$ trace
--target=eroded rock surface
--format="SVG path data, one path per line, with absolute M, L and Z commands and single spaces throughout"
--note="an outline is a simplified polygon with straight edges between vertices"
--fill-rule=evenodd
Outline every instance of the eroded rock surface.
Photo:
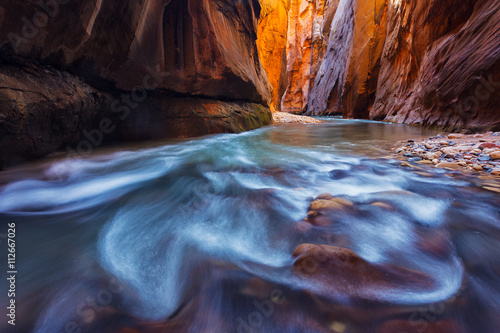
M 259 60 L 256 41 L 261 8 L 258 1 L 239 0 L 235 1 L 155 0 L 132 2 L 109 0 L 71 2 L 59 0 L 4 1 L 0 5 L 0 77 L 4 82 L 0 95 L 2 99 L 0 129 L 3 133 L 1 151 L 3 164 L 13 164 L 19 159 L 42 156 L 69 144 L 78 145 L 83 130 L 99 129 L 101 120 L 127 113 L 126 119 L 119 119 L 115 129 L 102 140 L 133 140 L 179 136 L 191 136 L 222 132 L 237 132 L 272 123 L 272 118 L 266 106 L 271 102 L 271 86 Z M 9 143 L 18 140 L 15 145 Z
M 93 128 L 98 114 L 103 111 L 111 98 L 103 94 L 86 84 L 80 79 L 67 73 L 59 71 L 49 67 L 4 65 L 0 67 L 0 167 L 43 156 L 73 142 L 79 138 L 80 132 L 86 128 Z
M 130 90 L 136 86 L 143 86 L 144 77 L 154 72 L 163 75 L 158 88 L 192 95 L 267 103 L 270 99 L 271 90 L 265 74 L 259 62 L 256 45 L 257 23 L 260 13 L 260 4 L 255 1 L 217 1 L 151 0 L 131 3 L 113 0 L 59 3 L 56 8 L 44 10 L 39 5 L 37 0 L 23 1 L 6 1 L 0 5 L 0 12 L 4 13 L 0 20 L 0 45 L 2 51 L 55 64 L 85 78 L 107 80 L 120 89 Z
M 389 6 L 388 36 L 381 61 L 380 75 L 375 104 L 370 113 L 370 118 L 424 125 L 434 125 L 449 129 L 494 129 L 500 127 L 500 113 L 498 109 L 500 83 L 500 3 L 496 1 L 464 1 L 457 3 L 427 0 L 395 2 Z
M 283 111 L 313 115 L 331 115 L 340 114 L 348 118 L 363 118 L 438 127 L 450 130 L 468 129 L 473 130 L 500 130 L 499 96 L 500 80 L 500 3 L 493 0 L 463 1 L 459 4 L 434 0 L 417 1 L 367 0 L 329 0 L 319 1 L 291 0 L 288 21 L 287 54 L 287 87 L 281 101 Z
M 281 99 L 287 86 L 287 71 L 286 66 L 287 52 L 286 54 L 287 39 L 288 17 L 289 5 L 287 0 L 260 0 L 262 8 L 258 28 L 258 37 L 257 44 L 259 55 L 262 65 L 266 72 L 270 83 L 273 89 L 271 107 L 276 110 L 281 109 Z

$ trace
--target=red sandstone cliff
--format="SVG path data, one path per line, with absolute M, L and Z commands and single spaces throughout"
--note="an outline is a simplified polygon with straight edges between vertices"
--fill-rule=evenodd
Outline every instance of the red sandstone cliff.
M 258 35 L 257 46 L 261 63 L 266 72 L 273 90 L 271 107 L 276 110 L 281 108 L 281 98 L 287 86 L 287 71 L 286 67 L 287 51 L 286 53 L 289 4 L 289 0 L 259 0 L 262 8 L 258 25 Z
M 66 0 L 30 0 L 26 1 L 3 1 L 0 5 L 0 113 L 0 135 L 2 139 L 0 165 L 49 153 L 86 139 L 82 132 L 98 129 L 101 119 L 112 119 L 117 127 L 102 140 L 134 140 L 196 135 L 247 130 L 268 124 L 272 121 L 269 112 L 264 106 L 270 104 L 272 88 L 259 60 L 256 39 L 261 6 L 257 0 L 158 0 L 136 1 L 101 0 L 70 2 Z M 185 96 L 184 105 L 178 100 Z
M 500 2 L 494 0 L 464 1 L 458 3 L 434 0 L 327 0 L 321 1 L 291 0 L 288 16 L 287 47 L 287 85 L 285 93 L 277 93 L 284 111 L 314 115 L 341 114 L 349 118 L 367 118 L 436 127 L 452 130 L 467 129 L 491 129 L 500 127 L 499 92 L 500 82 Z
M 214 1 L 210 0 L 152 0 L 137 2 L 127 2 L 112 0 L 69 2 L 59 5 L 53 11 L 53 17 L 44 12 L 35 0 L 25 1 L 7 1 L 0 5 L 0 11 L 4 13 L 0 18 L 0 44 L 5 53 L 14 52 L 18 55 L 56 65 L 84 77 L 104 79 L 114 83 L 118 89 L 130 90 L 136 86 L 142 86 L 144 77 L 154 71 L 163 77 L 158 88 L 192 95 L 267 103 L 270 99 L 270 87 L 259 60 L 255 43 L 260 6 L 257 1 L 237 0 Z
M 370 118 L 424 125 L 433 125 L 453 129 L 470 128 L 475 129 L 500 128 L 500 2 L 488 0 L 481 1 L 464 1 L 457 3 L 437 1 L 410 1 L 393 4 L 389 7 L 390 17 L 388 28 L 390 32 L 381 61 L 381 68 L 375 104 L 370 114 Z

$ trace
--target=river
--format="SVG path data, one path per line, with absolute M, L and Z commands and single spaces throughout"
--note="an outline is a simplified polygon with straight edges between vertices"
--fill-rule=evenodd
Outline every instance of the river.
M 465 332 L 498 333 L 500 329 L 500 195 L 490 189 L 500 186 L 494 180 L 427 167 L 402 168 L 398 160 L 385 158 L 395 141 L 427 137 L 436 133 L 409 126 L 337 119 L 314 125 L 276 125 L 241 134 L 224 134 L 198 138 L 101 149 L 91 155 L 68 159 L 55 157 L 0 172 L 0 208 L 2 261 L 6 261 L 6 223 L 16 224 L 16 327 L 9 325 L 4 314 L 0 325 L 0 332 L 58 333 L 63 332 L 340 332 Z M 393 265 L 424 274 L 434 282 L 426 291 L 406 285 L 357 285 L 343 279 L 341 271 L 326 278 L 340 286 L 333 290 L 297 275 L 293 269 L 293 250 L 303 243 L 324 244 L 348 248 L 372 265 Z M 304 226 L 310 201 L 324 192 L 350 200 L 357 207 L 328 226 Z M 0 300 L 4 309 L 8 306 L 6 278 L 2 278 Z M 369 204 L 381 201 L 394 209 L 383 209 Z

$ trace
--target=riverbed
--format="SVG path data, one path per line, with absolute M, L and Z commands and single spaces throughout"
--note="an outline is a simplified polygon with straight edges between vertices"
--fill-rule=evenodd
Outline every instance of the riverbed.
M 319 124 L 280 124 L 241 134 L 229 134 L 101 149 L 91 155 L 68 158 L 59 156 L 0 172 L 0 225 L 7 231 L 7 222 L 16 224 L 17 283 L 16 290 L 16 327 L 10 326 L 5 319 L 0 322 L 0 332 L 121 332 L 399 332 L 500 332 L 500 200 L 498 180 L 427 166 L 412 169 L 401 167 L 401 161 L 390 157 L 395 142 L 410 138 L 417 140 L 437 134 L 420 128 L 378 122 L 325 119 Z M 343 280 L 342 272 L 321 278 L 329 282 L 323 286 L 294 272 L 294 248 L 304 243 L 329 245 L 351 250 L 371 265 L 400 267 L 427 276 L 432 282 L 425 290 L 406 285 L 353 284 Z M 312 200 L 325 192 L 353 203 L 354 209 L 340 213 L 326 225 L 310 225 L 305 220 Z M 1 279 L 1 306 L 8 306 L 6 279 Z M 6 242 L 2 239 L 2 256 L 6 258 Z M 337 288 L 328 289 L 332 280 Z

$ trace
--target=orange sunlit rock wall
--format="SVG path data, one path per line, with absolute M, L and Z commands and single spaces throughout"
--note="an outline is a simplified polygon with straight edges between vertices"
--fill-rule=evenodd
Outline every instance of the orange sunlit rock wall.
M 261 63 L 267 74 L 270 83 L 273 89 L 271 108 L 276 110 L 280 109 L 281 99 L 287 84 L 286 69 L 286 54 L 287 36 L 288 20 L 289 0 L 260 0 L 261 7 L 261 11 L 258 28 L 258 33 L 257 46 Z
M 329 33 L 331 20 L 335 12 L 338 0 L 319 0 L 315 1 L 295 0 L 291 0 L 290 7 L 288 24 L 287 45 L 287 88 L 281 102 L 282 110 L 294 113 L 301 113 L 307 107 L 309 100 L 309 94 L 313 84 L 318 68 L 317 64 L 321 63 Z
M 473 129 L 500 128 L 500 112 L 497 107 L 500 102 L 500 2 L 493 0 L 467 0 L 459 2 L 430 0 L 290 0 L 286 46 L 286 91 L 274 89 L 274 104 L 280 97 L 282 111 L 315 115 L 329 115 L 340 114 L 348 118 L 365 118 L 440 127 L 451 130 L 466 128 Z M 277 86 L 277 71 L 283 60 L 280 52 L 284 46 L 281 42 L 275 56 L 274 65 L 264 67 L 269 74 L 272 67 L 273 87 Z M 267 54 L 274 54 L 268 45 Z M 274 63 L 266 58 L 267 63 Z

